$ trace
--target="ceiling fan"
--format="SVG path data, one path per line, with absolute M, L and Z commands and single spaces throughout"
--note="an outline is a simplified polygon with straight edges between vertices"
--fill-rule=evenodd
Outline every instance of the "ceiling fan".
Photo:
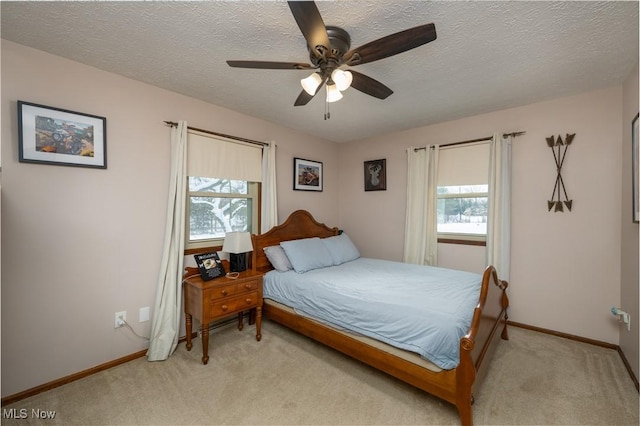
M 230 67 L 262 69 L 318 70 L 300 82 L 304 88 L 293 105 L 297 106 L 306 105 L 319 91 L 324 84 L 327 89 L 327 103 L 342 98 L 341 91 L 351 87 L 373 97 L 385 99 L 393 93 L 390 88 L 376 80 L 356 71 L 340 69 L 344 66 L 350 67 L 386 58 L 420 46 L 436 39 L 436 31 L 433 23 L 419 26 L 392 34 L 365 44 L 357 48 L 350 49 L 351 38 L 343 28 L 325 25 L 317 7 L 313 1 L 289 1 L 288 5 L 300 29 L 306 40 L 311 64 L 307 63 L 237 60 L 226 61 Z

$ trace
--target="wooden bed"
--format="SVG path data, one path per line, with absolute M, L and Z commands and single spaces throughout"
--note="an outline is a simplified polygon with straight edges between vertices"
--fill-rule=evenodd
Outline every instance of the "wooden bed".
M 473 421 L 472 411 L 473 393 L 478 390 L 498 341 L 497 335 L 501 328 L 501 338 L 507 339 L 507 315 L 508 299 L 506 294 L 507 282 L 498 279 L 495 269 L 490 266 L 484 271 L 479 299 L 468 334 L 460 339 L 460 363 L 455 369 L 435 372 L 359 340 L 350 335 L 284 309 L 266 299 L 263 306 L 263 315 L 298 332 L 348 355 L 373 367 L 455 405 L 457 408 L 463 425 L 471 425 Z M 317 236 L 321 238 L 338 235 L 338 228 L 330 228 L 316 221 L 308 211 L 299 210 L 292 213 L 284 223 L 261 235 L 252 235 L 253 244 L 252 269 L 258 272 L 267 272 L 273 269 L 263 250 L 266 247 L 280 244 L 280 242 Z

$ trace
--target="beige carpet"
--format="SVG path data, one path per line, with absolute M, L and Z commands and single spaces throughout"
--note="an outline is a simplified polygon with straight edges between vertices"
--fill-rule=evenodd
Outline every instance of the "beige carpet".
M 168 361 L 151 363 L 140 359 L 52 390 L 3 408 L 2 425 L 118 425 L 141 424 L 157 425 L 270 424 L 388 424 L 401 425 L 436 424 L 459 424 L 458 414 L 453 406 L 269 321 L 264 321 L 262 342 L 255 342 L 253 326 L 239 332 L 230 325 L 211 334 L 209 365 L 202 365 L 200 340 L 196 339 L 193 350 L 188 353 L 183 343 Z M 511 327 L 510 340 L 500 342 L 487 377 L 474 403 L 474 423 L 479 424 L 551 424 L 638 425 L 638 394 L 616 351 Z M 26 409 L 27 419 L 6 419 L 9 408 Z M 55 419 L 42 420 L 32 417 L 33 410 L 56 411 Z

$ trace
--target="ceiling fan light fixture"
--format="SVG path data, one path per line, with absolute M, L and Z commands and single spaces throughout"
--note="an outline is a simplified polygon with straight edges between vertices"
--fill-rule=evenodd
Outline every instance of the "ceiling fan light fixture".
M 309 95 L 314 96 L 318 88 L 322 82 L 322 79 L 319 73 L 314 72 L 314 73 L 307 77 L 301 80 L 301 84 L 303 88 Z
M 342 94 L 336 85 L 337 84 L 327 84 L 326 89 L 326 101 L 329 102 L 335 102 L 343 98 Z
M 332 73 L 331 78 L 335 83 L 339 91 L 343 91 L 350 87 L 353 79 L 352 73 L 348 71 L 344 71 L 339 69 L 335 69 Z

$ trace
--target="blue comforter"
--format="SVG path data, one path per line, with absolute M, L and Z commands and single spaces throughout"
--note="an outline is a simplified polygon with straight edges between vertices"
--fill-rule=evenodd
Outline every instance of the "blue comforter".
M 284 272 L 270 271 L 264 277 L 264 296 L 294 308 L 298 313 L 384 342 L 396 347 L 415 352 L 444 369 L 453 369 L 459 364 L 459 341 L 469 330 L 474 310 L 478 302 L 482 276 L 477 274 L 447 269 L 366 258 L 361 258 L 336 266 L 312 270 L 302 274 L 291 271 Z

